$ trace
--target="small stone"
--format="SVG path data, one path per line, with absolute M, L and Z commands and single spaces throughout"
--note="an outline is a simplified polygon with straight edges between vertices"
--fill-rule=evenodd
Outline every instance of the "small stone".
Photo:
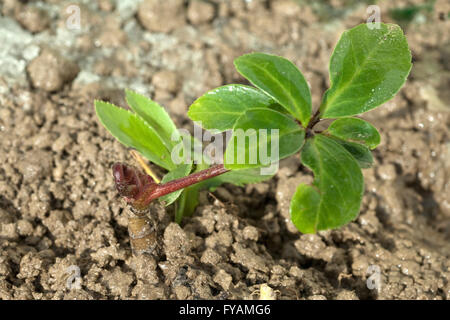
M 48 269 L 48 267 L 52 262 L 54 258 L 54 253 L 50 250 L 44 250 L 38 253 L 34 252 L 30 252 L 24 255 L 20 261 L 20 273 L 16 275 L 18 279 L 34 278 Z
M 166 105 L 170 99 L 171 100 L 173 97 L 173 95 L 169 92 L 165 90 L 158 88 L 156 88 L 153 96 L 152 99 L 157 102 L 163 105 Z
M 191 290 L 187 287 L 182 285 L 180 286 L 176 286 L 174 290 L 178 300 L 184 300 L 188 298 L 191 293 Z
M 255 241 L 257 241 L 259 236 L 259 233 L 256 227 L 250 226 L 246 226 L 243 231 L 244 240 L 245 239 Z
M 113 295 L 117 295 L 123 298 L 127 296 L 129 288 L 134 279 L 131 273 L 127 273 L 120 270 L 121 269 L 117 267 L 110 271 L 104 271 L 103 276 L 107 286 Z
M 137 256 L 132 256 L 130 263 L 130 266 L 134 271 L 137 278 L 151 284 L 157 284 L 159 281 L 156 269 L 157 265 L 155 259 L 150 255 L 139 255 Z
M 215 12 L 213 4 L 204 1 L 199 0 L 195 1 L 190 1 L 187 12 L 187 16 L 189 20 L 192 24 L 197 25 L 210 22 L 214 18 Z
M 33 225 L 27 220 L 22 219 L 17 222 L 17 229 L 18 233 L 22 236 L 31 236 L 33 232 Z
M 168 260 L 175 260 L 180 258 L 184 258 L 187 256 L 191 249 L 190 243 L 188 238 L 185 232 L 179 225 L 175 223 L 170 223 L 166 228 L 164 232 L 164 249 Z
M 201 231 L 202 233 L 211 234 L 214 230 L 216 221 L 211 217 L 209 216 L 198 217 L 198 227 Z
M 360 256 L 358 257 L 353 259 L 353 262 L 351 266 L 353 275 L 358 276 L 365 276 L 369 266 L 369 263 L 366 258 L 362 257 L 364 256 Z
M 0 275 L 1 277 L 5 277 L 9 275 L 11 272 L 11 268 L 8 259 L 4 256 L 0 256 Z M 0 296 L 3 300 L 3 290 L 1 283 L 0 286 Z
M 355 292 L 353 291 L 343 289 L 336 297 L 336 300 L 359 300 L 359 299 Z
M 215 275 L 213 279 L 214 282 L 218 284 L 225 290 L 229 290 L 230 287 L 232 283 L 232 276 L 225 271 L 221 269 Z
M 22 3 L 18 0 L 3 0 L 2 3 L 1 13 L 5 16 L 13 16 L 15 12 L 16 12 L 22 9 Z
M 19 236 L 16 229 L 16 223 L 5 223 L 0 226 L 0 237 L 3 238 L 11 240 L 16 240 L 20 237 Z
M 233 246 L 234 251 L 231 255 L 231 261 L 237 264 L 239 264 L 246 268 L 250 270 L 255 270 L 264 272 L 268 272 L 270 270 L 267 266 L 267 261 L 261 256 L 256 254 L 253 250 L 249 248 L 244 248 L 240 243 L 235 243 Z
M 27 68 L 31 81 L 33 86 L 40 89 L 51 92 L 60 90 L 64 84 L 72 81 L 77 75 L 79 71 L 79 67 L 74 63 L 66 59 L 53 50 L 46 49 L 36 58 L 31 61 Z
M 50 20 L 47 14 L 44 10 L 34 7 L 28 6 L 24 6 L 21 10 L 17 10 L 15 16 L 17 20 L 24 28 L 33 33 L 37 33 L 42 31 L 46 29 L 50 24 Z
M 321 295 L 314 295 L 310 296 L 306 299 L 311 300 L 327 300 L 327 298 L 325 296 Z
M 64 175 L 66 167 L 65 169 L 65 167 L 61 165 L 57 165 L 53 170 L 53 172 L 52 173 L 55 180 L 58 181 L 62 179 Z
M 171 101 L 168 105 L 169 108 L 172 114 L 173 113 L 175 115 L 184 115 L 186 112 L 187 106 L 184 95 L 181 91 L 176 97 L 176 98 Z
M 172 92 L 176 92 L 178 88 L 178 83 L 177 74 L 174 72 L 166 70 L 163 70 L 158 72 L 154 74 L 152 79 L 152 83 L 157 89 L 161 89 L 165 91 Z
M 303 277 L 304 273 L 300 268 L 296 266 L 292 266 L 289 270 L 289 275 L 297 279 L 301 279 Z
M 114 5 L 111 0 L 98 0 L 98 5 L 100 10 L 108 12 L 112 11 L 114 9 Z
M 133 289 L 132 291 L 132 295 L 136 297 L 136 299 L 143 300 L 148 300 L 167 299 L 165 292 L 164 287 L 160 286 L 150 285 L 149 284 L 144 282 L 145 281 L 138 280 L 137 284 L 136 285 Z
M 144 0 L 139 6 L 137 16 L 141 24 L 150 31 L 167 33 L 185 24 L 185 17 L 184 0 Z
M 72 142 L 72 140 L 69 135 L 64 133 L 60 137 L 56 139 L 52 145 L 52 150 L 59 153 L 60 152 L 61 152 L 69 146 Z
M 36 151 L 28 153 L 25 158 L 17 163 L 17 167 L 25 180 L 28 181 L 36 180 L 49 174 L 51 171 L 53 159 L 51 153 L 43 151 Z
M 13 222 L 13 215 L 9 213 L 9 212 L 5 210 L 0 207 L 0 225 L 7 223 Z
M 271 270 L 272 274 L 278 275 L 282 275 L 286 273 L 286 269 L 280 265 L 274 265 Z
M 40 133 L 34 136 L 32 139 L 33 146 L 40 149 L 44 149 L 50 147 L 52 143 L 53 139 L 51 134 L 47 132 L 42 132 L 44 133 Z
M 260 285 L 260 295 L 259 299 L 262 300 L 276 300 L 276 293 L 268 284 L 264 283 Z
M 216 233 L 217 241 L 218 245 L 222 246 L 227 247 L 231 246 L 233 242 L 233 236 L 230 230 L 221 230 Z
M 385 164 L 378 167 L 378 174 L 382 180 L 391 180 L 395 179 L 396 175 L 396 172 L 395 167 L 393 164 L 389 163 L 390 164 Z
M 274 14 L 277 15 L 291 17 L 297 16 L 301 14 L 301 9 L 298 3 L 295 2 L 291 0 L 278 0 L 271 3 Z
M 201 260 L 202 263 L 208 264 L 215 265 L 219 263 L 221 259 L 221 256 L 214 250 L 210 248 L 207 248 L 202 255 Z
M 226 188 L 222 187 L 218 187 L 215 191 L 215 193 L 220 200 L 231 203 L 234 199 L 234 197 Z
M 300 239 L 295 241 L 294 245 L 300 254 L 306 257 L 318 259 L 319 257 L 324 260 L 331 260 L 332 256 L 329 256 L 329 254 L 327 246 L 317 234 L 304 234 L 300 236 Z

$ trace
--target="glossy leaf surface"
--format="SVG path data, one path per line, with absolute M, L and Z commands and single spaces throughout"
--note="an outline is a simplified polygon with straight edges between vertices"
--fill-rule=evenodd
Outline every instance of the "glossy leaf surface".
M 202 127 L 206 129 L 215 129 L 222 131 L 232 129 L 238 118 L 250 109 L 257 108 L 267 108 L 277 103 L 274 100 L 261 91 L 256 88 L 244 85 L 235 84 L 231 84 L 214 89 L 206 93 L 195 101 L 189 108 L 188 115 L 193 121 L 201 121 Z
M 163 142 L 169 150 L 180 140 L 180 136 L 176 127 L 169 115 L 164 108 L 154 101 L 142 95 L 130 90 L 126 90 L 126 100 L 131 109 L 143 119 L 154 129 L 161 138 Z M 172 133 L 174 135 L 174 139 L 172 142 Z
M 156 164 L 168 170 L 172 170 L 177 167 L 172 163 L 170 154 L 157 132 L 144 121 L 141 117 L 126 110 L 109 103 L 101 101 L 95 101 L 95 107 L 97 115 L 101 122 L 110 133 L 123 144 L 128 147 L 136 149 L 146 158 Z
M 380 28 L 369 29 L 367 24 L 361 24 L 344 32 L 336 46 L 330 61 L 330 87 L 325 94 L 320 110 L 323 118 L 335 118 L 359 114 L 370 110 L 389 100 L 398 92 L 405 82 L 411 68 L 411 55 L 406 38 L 398 25 L 381 23 Z
M 304 77 L 298 68 L 290 61 L 279 56 L 262 53 L 250 53 L 237 58 L 234 62 L 237 71 L 257 87 L 266 93 L 274 99 L 288 111 L 306 127 L 311 117 L 311 95 L 309 87 Z
M 362 168 L 369 168 L 372 166 L 373 162 L 373 157 L 371 151 L 364 145 L 357 143 L 344 140 L 338 138 L 334 138 L 334 140 L 343 146 L 353 157 L 357 162 L 361 169 Z
M 291 155 L 300 150 L 304 142 L 305 132 L 294 119 L 289 116 L 270 109 L 253 109 L 247 111 L 239 118 L 234 127 L 233 134 L 228 143 L 224 157 L 224 164 L 227 169 L 241 169 L 265 166 Z M 272 144 L 274 144 L 274 153 L 272 156 Z
M 379 132 L 376 128 L 366 121 L 358 118 L 343 118 L 335 120 L 328 128 L 327 132 L 334 136 L 345 140 L 349 140 L 357 142 L 364 144 L 371 149 L 376 148 L 379 144 L 381 140 Z
M 359 212 L 364 186 L 362 173 L 356 161 L 345 148 L 331 138 L 318 134 L 307 141 L 302 151 L 301 162 L 313 171 L 315 178 L 312 186 L 301 184 L 297 189 L 291 201 L 290 211 L 293 223 L 302 233 L 312 233 L 321 230 L 340 227 L 356 218 Z

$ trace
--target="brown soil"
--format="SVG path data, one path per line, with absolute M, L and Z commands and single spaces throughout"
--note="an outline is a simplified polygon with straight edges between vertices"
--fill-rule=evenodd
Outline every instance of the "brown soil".
M 192 101 L 207 90 L 222 84 L 244 81 L 234 70 L 232 62 L 237 55 L 254 50 L 276 53 L 296 62 L 312 86 L 313 100 L 316 106 L 328 82 L 328 59 L 342 31 L 366 20 L 366 6 L 339 0 L 314 2 L 321 5 L 298 4 L 289 0 L 265 1 L 210 1 L 200 4 L 177 1 L 147 1 L 138 7 L 129 1 L 95 1 L 81 7 L 81 31 L 66 30 L 67 11 L 53 1 L 35 1 L 23 5 L 21 1 L 9 0 L 1 4 L 0 33 L 15 36 L 0 41 L 9 51 L 0 50 L 0 118 L 0 299 L 256 299 L 261 284 L 267 283 L 281 299 L 450 299 L 450 165 L 449 26 L 447 1 L 437 1 L 432 12 L 422 12 L 410 23 L 402 23 L 413 54 L 414 67 L 406 85 L 394 99 L 366 116 L 382 133 L 382 145 L 374 152 L 375 165 L 364 171 L 366 190 L 359 219 L 340 229 L 311 235 L 299 235 L 288 218 L 289 200 L 297 184 L 312 179 L 296 157 L 284 160 L 275 178 L 270 181 L 241 188 L 225 184 L 212 194 L 205 191 L 201 194 L 201 203 L 192 218 L 186 218 L 180 226 L 173 222 L 173 209 L 154 204 L 152 211 L 159 224 L 159 255 L 135 257 L 131 254 L 125 205 L 116 195 L 110 168 L 115 161 L 133 162 L 126 149 L 112 138 L 98 122 L 93 109 L 93 99 L 105 99 L 124 106 L 123 88 L 133 88 L 147 94 L 167 107 L 179 126 L 191 127 L 185 113 Z M 421 1 L 390 1 L 382 4 L 381 20 L 391 22 L 388 10 Z M 380 289 L 369 289 L 366 282 L 374 265 L 380 272 Z M 80 273 L 79 289 L 74 278 L 78 266 Z

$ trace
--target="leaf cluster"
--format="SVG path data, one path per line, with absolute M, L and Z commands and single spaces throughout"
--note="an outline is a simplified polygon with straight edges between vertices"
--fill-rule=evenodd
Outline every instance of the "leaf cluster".
M 247 161 L 252 153 L 260 155 L 260 149 L 271 150 L 272 143 L 278 143 L 279 148 L 277 157 L 271 160 L 276 161 L 301 152 L 301 163 L 315 174 L 313 185 L 299 184 L 292 199 L 290 208 L 292 221 L 301 232 L 308 233 L 341 226 L 356 218 L 359 212 L 364 189 L 364 183 L 361 168 L 369 168 L 373 162 L 371 151 L 380 143 L 380 136 L 376 128 L 357 116 L 375 108 L 394 97 L 406 80 L 411 68 L 411 56 L 406 39 L 400 27 L 393 24 L 381 24 L 379 29 L 369 29 L 365 23 L 343 32 L 330 59 L 330 88 L 325 92 L 320 106 L 313 112 L 310 87 L 300 71 L 291 61 L 278 56 L 262 53 L 252 53 L 238 57 L 234 62 L 237 71 L 254 86 L 235 84 L 222 86 L 205 93 L 190 106 L 188 114 L 191 120 L 200 122 L 205 129 L 223 132 L 229 130 L 233 132 L 224 154 L 224 166 L 232 171 L 163 197 L 167 204 L 177 202 L 177 221 L 194 210 L 198 200 L 198 191 L 202 188 L 214 188 L 225 182 L 240 185 L 264 180 L 269 177 L 259 175 L 259 168 L 268 165 L 258 156 L 254 162 Z M 132 91 L 126 91 L 127 101 L 133 112 L 128 111 L 100 101 L 96 101 L 97 114 L 105 127 L 124 145 L 138 150 L 148 159 L 169 171 L 162 181 L 169 181 L 205 168 L 205 165 L 195 165 L 190 162 L 177 166 L 170 160 L 170 153 L 181 137 L 166 111 L 156 103 Z M 278 141 L 260 139 L 260 129 L 278 129 Z M 326 130 L 316 131 L 315 126 L 321 119 L 334 119 Z M 240 129 L 247 132 L 252 130 L 244 144 L 238 144 L 236 133 Z M 238 155 L 245 155 L 244 162 L 235 161 Z

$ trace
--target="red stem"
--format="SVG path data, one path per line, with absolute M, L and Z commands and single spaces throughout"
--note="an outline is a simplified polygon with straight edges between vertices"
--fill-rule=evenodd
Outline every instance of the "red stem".
M 214 177 L 220 175 L 229 171 L 229 170 L 225 168 L 223 164 L 219 164 L 198 172 L 192 174 L 188 176 L 174 180 L 168 182 L 163 184 L 159 184 L 154 191 L 149 194 L 149 196 L 142 202 L 148 204 L 153 200 L 165 195 L 176 191 L 190 186 L 197 183 Z

